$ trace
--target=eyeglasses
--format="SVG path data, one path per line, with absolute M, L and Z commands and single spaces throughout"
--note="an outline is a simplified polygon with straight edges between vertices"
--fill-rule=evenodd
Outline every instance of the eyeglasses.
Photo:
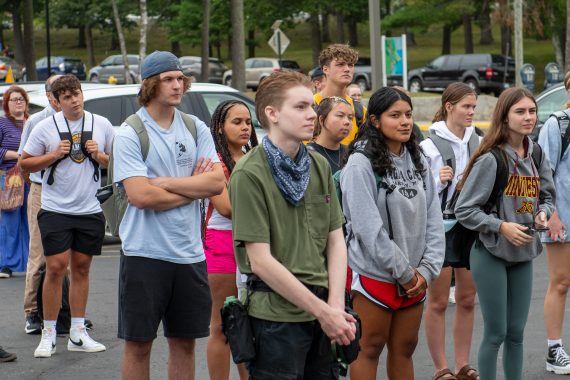
M 8 101 L 15 103 L 25 103 L 25 98 L 21 97 L 17 98 L 12 98 Z

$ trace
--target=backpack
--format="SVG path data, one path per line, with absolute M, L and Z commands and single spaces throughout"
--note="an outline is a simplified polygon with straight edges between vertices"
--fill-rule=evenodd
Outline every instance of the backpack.
M 122 186 L 117 186 L 114 182 L 113 154 L 112 149 L 109 157 L 107 183 L 109 183 L 98 191 L 97 196 L 100 202 L 110 232 L 113 236 L 118 237 L 120 224 L 125 213 L 128 203 L 127 194 Z M 139 139 L 141 147 L 142 160 L 146 162 L 150 146 L 149 136 L 145 126 L 139 116 L 135 112 L 124 121 L 135 130 Z M 192 118 L 187 114 L 180 112 L 185 126 L 192 136 L 197 146 L 197 128 Z
M 445 165 L 449 166 L 453 169 L 453 173 L 456 173 L 456 158 L 450 143 L 449 141 L 437 135 L 434 131 L 430 129 L 428 138 L 431 140 L 441 155 Z M 468 151 L 470 158 L 479 145 L 479 135 L 474 131 L 473 131 L 468 142 Z M 448 197 L 448 192 L 452 181 L 448 181 L 447 185 L 444 189 L 442 195 L 441 208 L 443 212 L 446 208 L 446 205 Z
M 365 121 L 364 116 L 364 107 L 360 101 L 357 101 L 353 100 L 353 106 L 354 108 L 357 127 L 359 127 L 363 125 Z
M 558 111 L 550 115 L 550 117 L 555 117 L 557 120 L 561 135 L 561 148 L 560 155 L 559 159 L 561 160 L 570 144 L 570 133 L 568 133 L 568 127 L 570 123 L 570 119 L 567 113 L 563 111 Z
M 91 114 L 91 131 L 84 131 L 84 127 L 86 115 L 84 112 L 81 133 L 81 137 L 80 144 L 82 153 L 92 164 L 94 168 L 93 179 L 95 182 L 99 181 L 100 176 L 99 167 L 99 163 L 86 151 L 85 144 L 88 140 L 92 140 L 94 124 L 94 115 Z M 68 153 L 50 165 L 51 169 L 47 181 L 48 186 L 54 184 L 54 174 L 59 163 L 69 157 Z M 63 132 L 60 130 L 55 118 L 55 113 L 52 118 L 58 132 L 59 136 L 62 141 L 67 140 L 73 145 L 72 135 L 68 125 L 68 132 Z M 43 176 L 45 171 L 42 171 L 42 178 Z M 66 123 L 67 125 L 67 118 Z
M 469 270 L 469 257 L 471 249 L 479 236 L 479 232 L 474 230 L 470 230 L 457 221 L 451 229 L 446 232 L 446 261 L 452 265 L 455 263 L 464 263 Z M 497 163 L 497 169 L 495 181 L 489 198 L 482 209 L 485 213 L 490 214 L 494 206 L 498 211 L 500 199 L 507 184 L 509 175 L 507 157 L 503 150 L 498 147 L 494 147 L 491 152 Z M 456 220 L 454 212 L 461 190 L 456 189 L 446 209 L 443 213 L 443 220 Z M 538 169 L 542 164 L 542 149 L 538 144 L 533 142 L 533 151 L 531 155 L 534 164 Z

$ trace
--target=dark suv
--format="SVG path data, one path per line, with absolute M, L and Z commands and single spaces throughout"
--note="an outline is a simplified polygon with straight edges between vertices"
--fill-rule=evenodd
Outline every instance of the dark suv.
M 443 90 L 450 84 L 454 82 L 464 82 L 479 92 L 499 94 L 506 88 L 514 86 L 515 82 L 515 63 L 513 58 L 492 54 L 459 54 L 455 55 L 444 55 L 437 58 L 422 68 L 412 70 L 408 72 L 409 88 L 412 93 L 425 90 Z

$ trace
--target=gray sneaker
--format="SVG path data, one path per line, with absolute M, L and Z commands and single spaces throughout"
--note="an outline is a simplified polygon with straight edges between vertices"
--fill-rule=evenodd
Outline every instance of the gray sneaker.
M 550 372 L 561 375 L 570 374 L 570 358 L 562 345 L 557 344 L 548 348 L 546 360 L 546 370 Z

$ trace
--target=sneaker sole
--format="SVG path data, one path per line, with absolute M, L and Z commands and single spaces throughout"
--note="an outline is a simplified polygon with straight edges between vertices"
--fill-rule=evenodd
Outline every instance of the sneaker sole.
M 549 363 L 546 363 L 546 369 L 548 372 L 552 372 L 559 375 L 565 375 L 570 374 L 570 368 L 566 367 L 561 367 L 555 366 Z
M 36 350 L 34 353 L 34 357 L 37 358 L 48 358 L 52 356 L 52 355 L 56 353 L 56 348 L 54 347 L 50 353 L 38 353 Z
M 100 348 L 96 348 L 86 349 L 86 348 L 68 344 L 68 351 L 77 352 L 94 353 L 106 351 L 106 347 Z
M 0 358 L 0 361 L 1 363 L 14 361 L 18 358 L 17 357 L 15 354 L 11 354 L 10 356 L 4 358 Z

